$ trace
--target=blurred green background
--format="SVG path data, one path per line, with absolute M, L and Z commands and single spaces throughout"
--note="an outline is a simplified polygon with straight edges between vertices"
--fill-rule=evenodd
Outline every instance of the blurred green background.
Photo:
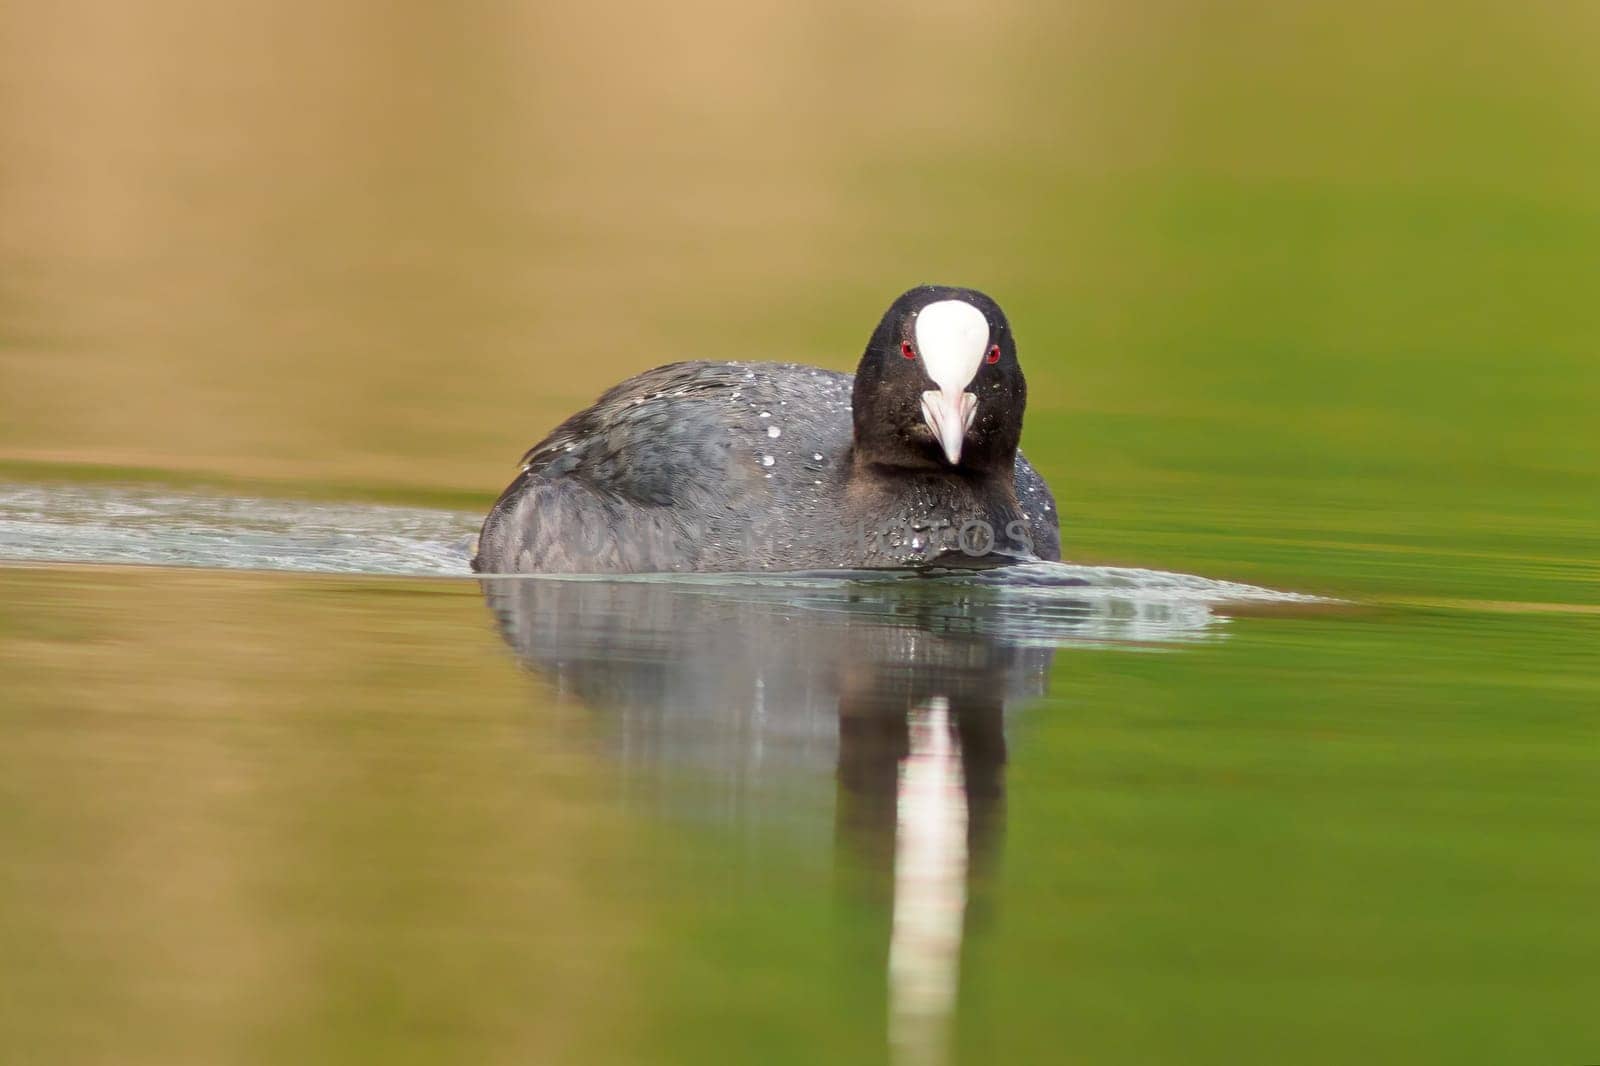
M 188 3 L 10 5 L 0 23 L 0 464 L 18 476 L 65 469 L 263 482 L 286 494 L 374 495 L 479 507 L 502 487 L 521 448 L 617 378 L 677 358 L 763 357 L 851 368 L 885 302 L 906 286 L 931 279 L 989 289 L 1012 315 L 1033 389 L 1025 445 L 1063 497 L 1071 557 L 1170 566 L 1320 589 L 1593 604 L 1600 505 L 1600 303 L 1591 294 L 1600 254 L 1600 12 L 1592 3 L 1171 2 L 774 4 L 741 2 L 627 6 Z
M 887 301 L 924 280 L 983 287 L 1009 310 L 1032 389 L 1024 445 L 1061 498 L 1066 555 L 1335 593 L 1366 605 L 1343 615 L 1235 620 L 1220 645 L 1156 656 L 1100 648 L 1059 652 L 1049 698 L 1023 718 L 1013 753 L 1002 908 L 967 949 L 957 1036 L 968 1061 L 1594 1062 L 1600 658 L 1600 6 L 1587 2 L 1080 1 L 1066 4 L 685 2 L 656 5 L 67 2 L 0 6 L 0 480 L 138 479 L 238 492 L 486 507 L 528 443 L 621 376 L 679 358 L 771 358 L 850 368 Z M 0 583 L 0 1057 L 13 1062 L 472 1062 L 857 1061 L 882 1052 L 883 973 L 839 948 L 884 919 L 831 905 L 831 855 L 794 840 L 682 825 L 620 802 L 591 718 L 509 664 L 470 583 L 6 568 Z

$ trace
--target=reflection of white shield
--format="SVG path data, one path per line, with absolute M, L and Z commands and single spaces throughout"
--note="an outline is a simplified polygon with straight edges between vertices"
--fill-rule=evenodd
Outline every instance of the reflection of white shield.
M 914 1066 L 942 1062 L 957 994 L 968 863 L 968 816 L 961 760 L 954 739 L 948 701 L 939 696 L 911 711 L 909 726 L 910 752 L 901 764 L 898 786 L 892 929 L 889 956 L 889 1038 L 895 1062 Z

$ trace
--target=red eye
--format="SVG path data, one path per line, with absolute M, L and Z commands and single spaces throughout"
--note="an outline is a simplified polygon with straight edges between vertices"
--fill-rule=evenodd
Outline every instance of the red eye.
M 909 359 L 916 359 L 916 353 L 910 341 L 903 341 L 901 345 L 901 352 L 904 358 Z
M 1001 351 L 998 345 L 992 345 L 988 351 L 986 357 L 986 362 L 991 365 L 997 363 L 1001 357 Z

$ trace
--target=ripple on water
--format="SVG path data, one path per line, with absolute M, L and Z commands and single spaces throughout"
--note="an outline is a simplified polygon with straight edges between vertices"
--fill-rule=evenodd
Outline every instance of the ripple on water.
M 136 565 L 359 574 L 454 575 L 466 574 L 479 518 L 459 513 L 419 508 L 219 496 L 152 487 L 0 485 L 0 561 Z
M 158 566 L 378 575 L 467 576 L 478 514 L 372 504 L 326 503 L 212 495 L 151 487 L 0 485 L 0 561 Z M 689 582 L 710 594 L 780 599 L 795 609 L 852 613 L 901 610 L 909 597 L 927 601 L 945 624 L 971 627 L 1014 644 L 1094 640 L 1141 642 L 1209 639 L 1219 618 L 1212 608 L 1225 604 L 1316 603 L 1317 598 L 1192 575 L 1152 570 L 1042 562 L 975 571 L 847 571 L 799 574 L 710 574 L 536 579 Z M 883 596 L 860 596 L 863 585 L 879 586 Z

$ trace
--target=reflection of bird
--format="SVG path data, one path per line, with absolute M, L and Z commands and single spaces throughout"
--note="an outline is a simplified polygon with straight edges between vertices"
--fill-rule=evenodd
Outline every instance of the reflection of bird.
M 887 937 L 860 946 L 888 975 L 889 1035 L 898 1061 L 933 1062 L 941 1057 L 954 1000 L 970 897 L 985 888 L 1003 821 L 1004 713 L 1007 700 L 1042 694 L 1054 651 L 1033 636 L 1022 644 L 999 635 L 992 616 L 1006 608 L 999 591 L 983 585 L 921 580 L 725 579 L 488 579 L 482 585 L 503 633 L 521 661 L 602 714 L 616 732 L 616 748 L 631 776 L 689 764 L 731 787 L 735 805 L 779 784 L 785 770 L 815 768 L 826 760 L 836 766 L 836 863 L 852 898 L 889 906 Z M 1058 634 L 1065 640 L 1077 616 L 1062 614 Z
M 1013 609 L 1001 589 L 930 580 L 772 578 L 762 579 L 483 579 L 485 596 L 516 655 L 562 694 L 594 707 L 632 757 L 721 769 L 766 766 L 807 770 L 834 766 L 839 743 L 862 717 L 893 716 L 938 694 L 962 706 L 980 698 L 986 706 L 1042 692 L 1053 650 L 1042 643 L 1036 618 L 1022 641 L 1009 638 L 999 619 Z M 1058 607 L 1053 628 L 1065 640 L 1095 616 Z
M 1003 820 L 1005 745 L 1001 696 L 967 686 L 978 678 L 952 678 L 951 696 L 932 696 L 907 707 L 897 699 L 841 706 L 837 823 L 840 848 L 849 853 L 848 879 L 869 896 L 892 904 L 888 943 L 875 946 L 887 968 L 889 999 L 888 1036 L 898 1062 L 923 1064 L 940 1061 L 955 1005 L 962 950 L 974 913 L 971 905 L 986 898 Z
M 855 376 L 791 364 L 690 362 L 661 367 L 623 382 L 562 424 L 525 456 L 523 469 L 484 522 L 474 567 L 483 572 L 600 572 L 789 570 L 917 564 L 942 556 L 1059 559 L 1059 527 L 1050 489 L 1018 451 L 1027 390 L 1008 321 L 991 298 L 972 290 L 924 285 L 894 301 L 871 336 Z

